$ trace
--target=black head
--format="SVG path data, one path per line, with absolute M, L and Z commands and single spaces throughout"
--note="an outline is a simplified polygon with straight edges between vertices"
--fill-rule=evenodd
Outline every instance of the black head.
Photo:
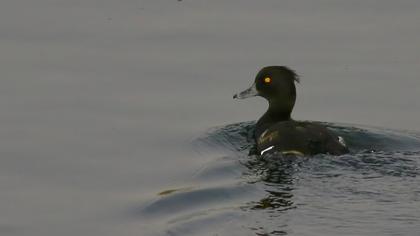
M 290 114 L 294 106 L 296 99 L 296 91 L 295 82 L 299 82 L 299 78 L 296 73 L 292 70 L 284 66 L 269 66 L 261 69 L 256 76 L 254 84 L 248 89 L 240 93 L 234 95 L 234 98 L 242 99 L 255 96 L 259 96 L 263 97 L 268 100 L 270 106 L 269 111 L 275 113 L 286 113 Z
M 284 66 L 268 66 L 270 67 L 265 67 L 258 72 L 255 79 L 256 90 L 258 91 L 258 95 L 263 97 L 267 99 L 268 101 L 273 100 L 287 100 L 293 97 L 295 101 L 296 95 L 295 81 L 299 83 L 299 79 L 294 71 Z

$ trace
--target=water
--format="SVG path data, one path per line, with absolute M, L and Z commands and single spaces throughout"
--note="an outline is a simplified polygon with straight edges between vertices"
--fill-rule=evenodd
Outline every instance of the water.
M 314 157 L 284 157 L 277 155 L 259 157 L 247 154 L 254 144 L 249 139 L 252 134 L 254 122 L 229 125 L 219 128 L 196 140 L 195 147 L 206 152 L 220 148 L 224 149 L 225 156 L 214 157 L 205 167 L 197 171 L 188 182 L 189 187 L 169 190 L 161 194 L 134 214 L 146 222 L 163 221 L 166 228 L 161 235 L 338 235 L 373 235 L 378 234 L 401 235 L 416 235 L 420 223 L 420 215 L 418 211 L 420 197 L 418 189 L 420 169 L 420 141 L 418 134 L 400 132 L 369 127 L 361 127 L 327 124 L 346 139 L 352 150 L 351 154 L 339 156 L 318 155 Z
M 147 0 L 97 1 L 5 0 L 0 5 L 0 235 L 286 235 L 418 235 L 419 177 L 419 153 L 420 83 L 419 76 L 420 5 L 419 1 L 279 1 L 275 0 L 231 2 L 221 1 L 181 1 Z M 260 159 L 252 155 L 252 122 L 243 122 L 259 118 L 267 106 L 261 98 L 238 102 L 231 99 L 232 95 L 248 86 L 259 68 L 268 65 L 288 65 L 302 76 L 294 118 L 301 120 L 322 120 L 346 138 L 353 153 L 341 157 L 321 156 L 293 159 L 269 157 Z

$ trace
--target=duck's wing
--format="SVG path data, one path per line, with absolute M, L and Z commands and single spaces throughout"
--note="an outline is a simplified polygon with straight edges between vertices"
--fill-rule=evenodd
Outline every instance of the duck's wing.
M 319 124 L 311 123 L 307 123 L 306 129 L 307 127 L 308 131 L 309 129 L 311 134 L 318 143 L 319 147 L 314 149 L 319 153 L 328 153 L 334 155 L 341 155 L 349 152 L 349 150 L 345 143 L 344 139 L 341 137 L 335 134 L 335 133 L 324 126 Z

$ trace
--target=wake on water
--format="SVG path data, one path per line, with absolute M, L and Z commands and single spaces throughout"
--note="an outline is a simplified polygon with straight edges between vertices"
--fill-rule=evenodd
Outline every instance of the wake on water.
M 334 235 L 372 235 L 380 233 L 387 235 L 415 235 L 420 229 L 420 214 L 417 209 L 420 204 L 420 169 L 420 135 L 414 132 L 393 130 L 366 126 L 341 124 L 322 123 L 344 138 L 351 152 L 341 156 L 319 155 L 311 157 L 284 157 L 274 154 L 259 156 L 254 154 L 254 144 L 253 133 L 255 122 L 244 122 L 215 128 L 193 141 L 193 148 L 198 153 L 213 157 L 191 177 L 191 187 L 163 191 L 160 195 L 141 208 L 137 215 L 144 219 L 148 218 L 152 225 L 157 222 L 164 230 L 155 234 L 160 235 Z

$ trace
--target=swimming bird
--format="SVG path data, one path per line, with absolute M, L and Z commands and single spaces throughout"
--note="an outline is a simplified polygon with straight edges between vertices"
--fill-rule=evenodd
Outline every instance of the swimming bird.
M 324 154 L 341 155 L 349 152 L 344 142 L 343 138 L 338 136 L 321 124 L 307 121 L 296 121 L 291 118 L 291 114 L 295 104 L 296 98 L 296 91 L 295 82 L 299 83 L 299 76 L 292 70 L 285 66 L 269 66 L 261 69 L 256 76 L 255 80 L 251 87 L 242 92 L 238 93 L 233 96 L 234 99 L 243 99 L 256 96 L 264 97 L 267 100 L 269 105 L 268 109 L 262 117 L 257 121 L 254 134 L 255 136 L 258 153 L 262 155 L 267 152 L 279 152 L 285 155 L 287 154 L 307 156 L 307 155 Z

